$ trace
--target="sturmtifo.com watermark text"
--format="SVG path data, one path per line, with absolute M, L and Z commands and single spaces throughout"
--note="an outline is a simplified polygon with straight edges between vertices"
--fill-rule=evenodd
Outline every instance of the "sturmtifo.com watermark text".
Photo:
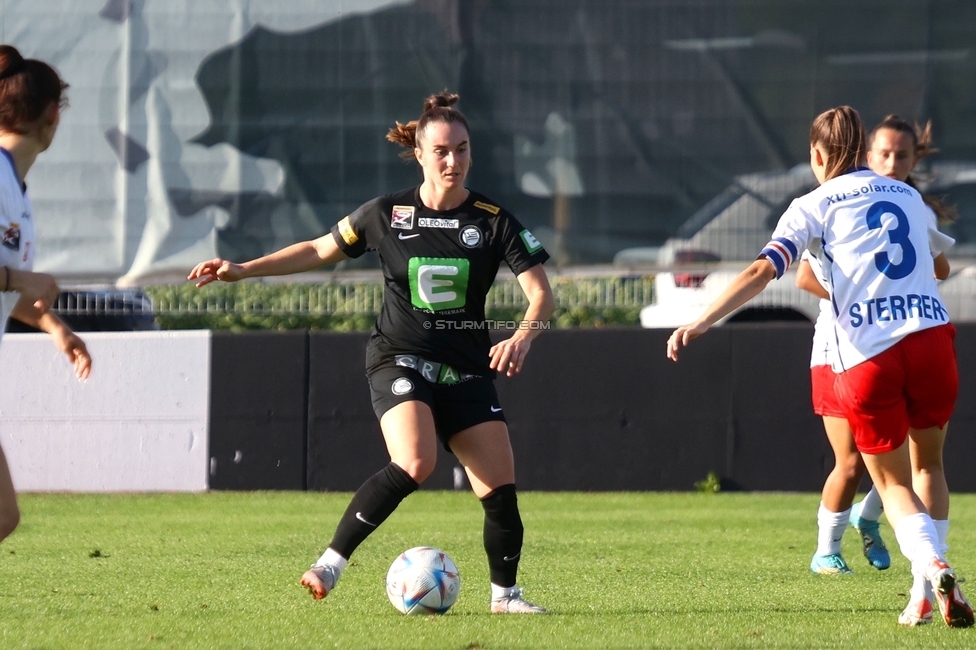
M 488 319 L 479 321 L 467 320 L 438 320 L 424 321 L 423 328 L 431 330 L 548 330 L 552 327 L 550 321 L 528 320 L 498 320 Z

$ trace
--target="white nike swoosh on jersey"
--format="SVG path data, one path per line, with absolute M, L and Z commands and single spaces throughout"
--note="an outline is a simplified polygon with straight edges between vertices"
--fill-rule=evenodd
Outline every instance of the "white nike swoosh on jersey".
M 406 235 L 403 233 L 399 233 L 398 237 L 402 240 L 410 239 L 415 237 L 419 237 L 421 233 L 410 234 L 412 235 Z
M 366 524 L 373 527 L 376 527 L 377 525 L 370 522 L 364 518 L 361 514 L 361 512 L 357 512 L 356 515 L 355 515 L 357 519 Z
M 503 411 L 502 410 L 502 408 L 496 408 L 493 406 L 490 407 L 491 412 L 495 413 Z
M 512 561 L 516 559 L 520 556 L 520 552 L 513 556 L 511 557 L 503 556 L 503 561 Z

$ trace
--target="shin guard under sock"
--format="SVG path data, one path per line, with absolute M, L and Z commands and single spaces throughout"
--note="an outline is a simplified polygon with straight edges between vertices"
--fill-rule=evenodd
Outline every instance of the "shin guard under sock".
M 391 462 L 382 470 L 365 481 L 357 491 L 340 521 L 329 547 L 348 559 L 358 546 L 381 524 L 388 518 L 404 498 L 418 489 L 418 485 L 409 474 L 397 465 Z
M 523 527 L 518 508 L 515 484 L 507 484 L 496 489 L 481 499 L 485 514 L 483 539 L 489 565 L 491 583 L 503 587 L 511 587 L 515 585 L 523 538 Z

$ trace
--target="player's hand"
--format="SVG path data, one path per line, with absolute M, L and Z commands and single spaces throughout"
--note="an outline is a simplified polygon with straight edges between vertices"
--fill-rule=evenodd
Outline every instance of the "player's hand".
M 524 360 L 531 346 L 529 338 L 523 338 L 517 335 L 500 342 L 492 347 L 489 352 L 490 362 L 490 368 L 503 373 L 510 378 L 521 371 Z
M 9 290 L 19 292 L 22 298 L 33 303 L 34 307 L 43 312 L 47 311 L 56 301 L 60 290 L 54 277 L 48 274 L 12 269 L 8 268 L 7 286 Z
M 65 353 L 72 364 L 77 378 L 83 380 L 88 379 L 91 370 L 92 360 L 83 340 L 67 327 L 60 327 L 51 331 L 51 336 L 58 349 Z
M 701 323 L 694 323 L 677 328 L 670 337 L 667 343 L 667 357 L 676 362 L 678 361 L 678 351 L 680 347 L 687 346 L 690 341 L 705 333 L 709 328 L 709 326 Z
M 215 281 L 233 282 L 244 278 L 243 266 L 218 258 L 199 263 L 193 269 L 188 276 L 187 280 L 199 280 L 195 286 L 200 287 Z

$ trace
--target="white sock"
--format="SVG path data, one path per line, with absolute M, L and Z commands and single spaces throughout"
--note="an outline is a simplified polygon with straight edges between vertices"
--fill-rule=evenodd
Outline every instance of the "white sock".
M 913 575 L 924 575 L 926 570 L 934 559 L 944 559 L 938 549 L 938 533 L 930 516 L 925 513 L 917 513 L 903 518 L 895 528 L 895 535 L 902 553 L 911 563 Z
M 492 600 L 496 600 L 510 597 L 518 595 L 519 591 L 518 586 L 502 587 L 491 582 L 491 590 Z
M 931 602 L 935 599 L 934 591 L 930 581 L 925 577 L 924 572 L 915 568 L 914 563 L 911 570 L 913 578 L 913 583 L 910 594 L 910 602 L 914 602 L 918 600 L 924 599 Z
M 922 599 L 932 602 L 935 597 L 934 590 L 931 583 L 925 576 L 923 571 L 915 568 L 914 563 L 912 567 L 913 583 L 910 595 L 910 601 L 914 601 Z M 948 549 L 946 542 L 949 524 L 949 520 L 932 520 L 936 530 L 938 538 L 938 548 L 943 557 Z
M 847 527 L 851 509 L 838 513 L 834 513 L 826 509 L 821 501 L 818 513 L 818 545 L 816 553 L 822 555 L 840 554 L 842 537 Z
M 323 554 L 315 563 L 316 566 L 331 566 L 335 571 L 337 580 L 346 567 L 349 559 L 343 557 L 331 548 L 328 548 Z
M 875 521 L 879 520 L 883 510 L 883 505 L 879 494 L 873 484 L 870 490 L 861 502 L 861 508 L 859 516 L 864 519 Z
M 944 559 L 944 557 L 949 547 L 947 544 L 947 538 L 949 526 L 949 519 L 941 520 L 932 520 L 938 534 L 939 549 Z

